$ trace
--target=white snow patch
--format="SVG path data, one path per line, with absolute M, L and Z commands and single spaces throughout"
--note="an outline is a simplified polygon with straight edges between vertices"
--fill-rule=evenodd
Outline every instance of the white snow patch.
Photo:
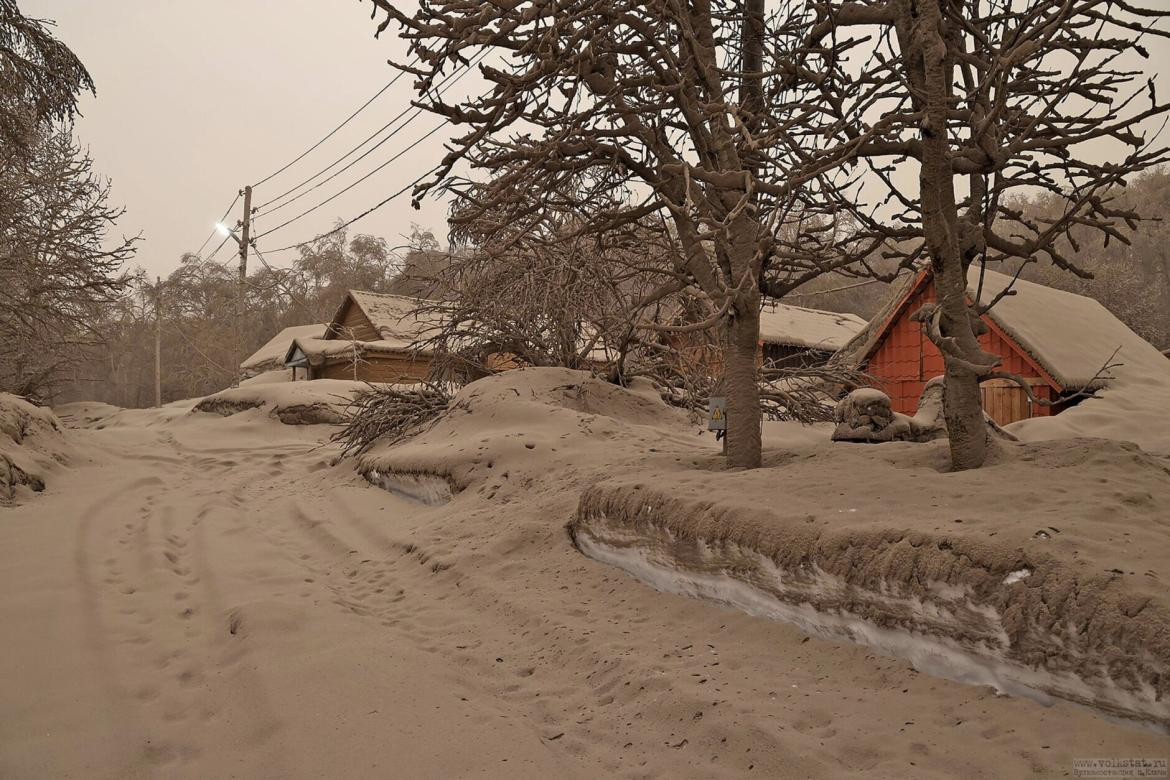
M 1004 577 L 1003 584 L 1008 585 L 1021 581 L 1031 575 L 1032 571 L 1026 568 L 1022 568 L 1011 572 Z
M 1028 698 L 1049 706 L 1059 698 L 1078 703 L 1109 719 L 1128 724 L 1138 724 L 1161 732 L 1166 731 L 1170 713 L 1148 684 L 1138 693 L 1120 688 L 1104 675 L 1102 683 L 1091 686 L 1079 676 L 1026 667 L 1006 659 L 1003 654 L 1009 640 L 1000 628 L 999 648 L 981 642 L 977 647 L 965 647 L 945 637 L 885 628 L 845 611 L 834 614 L 818 611 L 810 603 L 792 604 L 724 572 L 708 573 L 683 570 L 653 559 L 646 547 L 624 544 L 634 536 L 618 531 L 617 538 L 628 537 L 615 544 L 600 541 L 583 528 L 577 528 L 573 537 L 579 550 L 589 557 L 618 568 L 660 591 L 704 599 L 757 616 L 786 622 L 823 639 L 867 645 L 888 656 L 907 660 L 919 671 L 963 683 L 991 687 L 998 693 Z M 1000 616 L 992 606 L 967 603 L 968 607 L 1000 625 Z M 781 571 L 769 558 L 759 556 L 770 568 L 766 573 L 775 579 L 775 586 L 782 590 Z M 825 586 L 834 588 L 835 577 L 817 569 L 817 574 Z M 1085 702 L 1101 702 L 1101 710 Z M 1111 713 L 1129 713 L 1132 720 Z M 618 529 L 606 529 L 607 536 Z M 935 611 L 919 609 L 920 614 Z

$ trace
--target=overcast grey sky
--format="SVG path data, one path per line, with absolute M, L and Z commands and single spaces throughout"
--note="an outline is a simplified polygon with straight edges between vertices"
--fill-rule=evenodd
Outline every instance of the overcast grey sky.
M 183 251 L 195 251 L 241 186 L 258 181 L 304 151 L 385 85 L 396 73 L 385 61 L 405 49 L 391 30 L 375 41 L 370 4 L 347 0 L 197 0 L 19 0 L 24 14 L 57 21 L 57 34 L 84 62 L 96 81 L 97 96 L 84 99 L 76 134 L 90 148 L 98 170 L 113 181 L 113 198 L 128 209 L 120 228 L 128 234 L 143 232 L 137 262 L 152 274 L 165 274 L 175 268 Z M 356 215 L 424 172 L 437 161 L 448 127 L 415 150 L 309 216 L 259 241 L 261 250 L 297 243 L 330 228 L 337 218 Z M 292 186 L 342 155 L 406 107 L 411 94 L 410 78 L 404 77 L 349 125 L 299 164 L 254 192 L 254 206 Z M 425 113 L 392 140 L 333 181 L 256 224 L 260 232 L 292 217 L 379 165 L 441 121 Z M 405 196 L 356 224 L 352 230 L 377 234 L 396 244 L 414 220 L 444 236 L 446 206 L 433 201 L 414 212 Z M 287 265 L 291 252 L 269 258 Z M 230 246 L 225 246 L 216 259 L 228 259 Z M 217 236 L 204 254 L 220 242 Z M 232 221 L 242 214 L 238 204 Z
M 29 15 L 58 21 L 57 35 L 81 57 L 95 79 L 98 96 L 84 98 L 76 133 L 91 149 L 98 170 L 112 179 L 114 200 L 128 208 L 120 227 L 125 234 L 143 233 L 137 262 L 153 275 L 171 272 L 183 252 L 196 250 L 241 186 L 258 181 L 306 150 L 395 76 L 386 58 L 400 58 L 404 48 L 393 27 L 375 41 L 370 2 L 339 0 L 20 0 L 20 8 Z M 307 217 L 258 241 L 262 251 L 300 242 L 331 228 L 335 220 L 358 214 L 421 175 L 438 161 L 450 129 L 445 127 L 403 157 Z M 402 111 L 413 93 L 405 76 L 349 125 L 297 165 L 254 192 L 256 206 L 324 168 Z M 437 126 L 441 120 L 425 112 L 386 144 L 334 180 L 272 215 L 258 216 L 255 236 L 340 190 Z M 429 200 L 416 212 L 404 196 L 356 224 L 351 231 L 375 234 L 399 245 L 415 221 L 445 240 L 446 203 Z M 1159 95 L 1170 93 L 1170 45 L 1153 39 L 1150 60 L 1133 65 L 1159 76 Z M 270 256 L 273 264 L 286 265 L 295 253 Z M 474 74 L 454 89 L 462 92 L 476 87 Z M 216 259 L 228 260 L 230 246 L 225 246 Z M 222 240 L 216 237 L 204 252 L 205 256 Z M 238 204 L 230 222 L 242 214 Z M 1152 6 L 1169 0 L 1146 0 Z

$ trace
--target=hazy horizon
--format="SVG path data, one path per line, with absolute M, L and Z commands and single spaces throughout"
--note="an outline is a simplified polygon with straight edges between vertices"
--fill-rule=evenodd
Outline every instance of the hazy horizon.
M 343 6 L 309 1 L 282 3 L 278 14 L 268 4 L 205 0 L 197 4 L 165 4 L 144 0 L 121 0 L 116 4 L 21 0 L 24 14 L 57 22 L 54 34 L 79 56 L 95 80 L 97 94 L 83 96 L 75 133 L 91 151 L 97 172 L 112 180 L 112 202 L 127 208 L 117 230 L 127 235 L 144 234 L 135 262 L 153 276 L 171 273 L 183 253 L 197 250 L 240 188 L 263 178 L 302 153 L 377 92 L 397 73 L 386 61 L 405 50 L 391 29 L 376 41 L 368 4 Z M 446 127 L 420 147 L 305 218 L 258 241 L 261 252 L 304 241 L 365 210 L 429 169 L 439 147 L 452 131 Z M 403 110 L 414 92 L 405 76 L 334 137 L 289 170 L 254 191 L 253 206 L 281 193 L 334 161 Z M 267 218 L 258 215 L 253 235 L 264 232 L 346 186 L 437 126 L 441 119 L 424 113 L 386 144 L 333 181 Z M 416 212 L 404 196 L 354 225 L 352 231 L 382 236 L 394 246 L 417 222 L 444 240 L 446 204 L 429 200 Z M 290 252 L 268 256 L 273 265 L 287 265 L 295 254 Z M 217 236 L 205 247 L 205 257 L 222 241 Z M 229 223 L 242 216 L 242 204 L 236 203 Z M 233 254 L 226 245 L 215 259 L 225 261 Z

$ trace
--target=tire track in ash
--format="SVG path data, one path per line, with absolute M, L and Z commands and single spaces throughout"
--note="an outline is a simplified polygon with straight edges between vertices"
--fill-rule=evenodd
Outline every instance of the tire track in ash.
M 365 618 L 377 619 L 385 626 L 394 626 L 410 634 L 410 626 L 403 621 L 407 613 L 403 604 L 407 594 L 397 583 L 394 571 L 400 560 L 409 553 L 409 545 L 398 545 L 383 539 L 371 546 L 366 539 L 359 540 L 332 521 L 336 511 L 327 513 L 311 501 L 308 510 L 301 503 L 282 498 L 272 505 L 268 517 L 287 518 L 286 522 L 262 529 L 272 544 L 282 550 L 285 557 L 305 573 L 304 583 L 312 588 L 321 588 L 327 593 L 330 602 L 344 611 Z M 302 589 L 300 596 L 311 597 L 311 589 Z M 318 517 L 330 517 L 329 522 Z
M 168 541 L 180 567 L 190 564 L 201 590 L 203 615 L 195 614 L 189 616 L 198 628 L 197 637 L 218 676 L 231 686 L 245 713 L 244 725 L 233 719 L 232 731 L 237 737 L 255 747 L 267 747 L 264 765 L 268 768 L 282 767 L 284 751 L 278 740 L 282 722 L 271 702 L 271 697 L 261 675 L 246 662 L 251 653 L 240 631 L 243 618 L 240 608 L 226 605 L 220 580 L 212 563 L 212 550 L 208 541 L 208 528 L 215 518 L 221 515 L 237 529 L 243 529 L 238 512 L 225 512 L 215 505 L 204 506 L 186 524 L 186 540 L 176 537 Z M 278 774 L 284 776 L 288 772 L 282 769 Z
M 138 744 L 141 756 L 127 757 L 131 766 L 141 757 L 154 764 L 168 749 L 150 736 L 140 709 L 134 705 L 134 697 L 115 658 L 125 653 L 127 641 L 137 640 L 138 633 L 127 634 L 127 622 L 135 618 L 138 609 L 124 600 L 137 594 L 137 587 L 126 583 L 123 577 L 123 557 L 131 542 L 130 534 L 138 527 L 132 522 L 123 522 L 121 535 L 109 534 L 112 517 L 124 505 L 126 495 L 160 487 L 163 481 L 156 477 L 138 479 L 121 486 L 96 501 L 79 517 L 74 559 L 81 600 L 84 638 L 115 716 Z M 114 549 L 104 549 L 103 542 L 116 542 Z M 110 609 L 117 610 L 113 615 L 108 614 Z
M 224 588 L 213 560 L 215 551 L 208 538 L 226 539 L 243 532 L 256 532 L 247 521 L 249 483 L 263 464 L 294 449 L 289 445 L 276 445 L 242 450 L 235 448 L 195 448 L 180 443 L 171 435 L 170 442 L 187 462 L 187 472 L 203 475 L 192 495 L 200 500 L 186 506 L 181 522 L 166 536 L 164 556 L 183 589 L 176 592 L 176 600 L 185 605 L 178 615 L 185 623 L 184 635 L 200 662 L 191 664 L 179 674 L 183 683 L 216 692 L 199 710 L 199 718 L 209 725 L 221 718 L 231 740 L 259 751 L 266 772 L 283 766 L 285 750 L 278 740 L 282 722 L 277 714 L 258 666 L 246 664 L 250 653 L 241 631 L 242 613 L 237 606 L 228 606 L 223 597 Z M 231 701 L 242 714 L 220 712 L 224 701 Z M 289 774 L 284 768 L 274 772 L 280 777 Z
M 402 517 L 387 517 L 411 542 L 397 540 L 376 522 L 379 516 L 350 500 L 344 490 L 331 491 L 328 501 L 337 525 L 351 526 L 377 546 L 403 551 L 395 576 L 416 595 L 402 612 L 412 627 L 409 636 L 423 651 L 434 652 L 463 672 L 452 680 L 474 699 L 499 703 L 493 709 L 502 717 L 513 717 L 518 706 L 533 723 L 540 723 L 552 733 L 565 729 L 583 715 L 563 712 L 560 695 L 574 692 L 573 683 L 557 673 L 548 677 L 549 657 L 559 657 L 565 667 L 595 666 L 586 681 L 592 692 L 593 708 L 599 714 L 616 701 L 628 674 L 622 659 L 629 649 L 619 647 L 598 667 L 596 654 L 586 650 L 585 637 L 545 610 L 520 608 L 492 578 L 476 568 L 463 572 L 447 543 L 437 555 L 418 535 L 434 538 L 453 517 L 449 509 L 404 505 L 394 507 L 398 512 L 415 512 L 405 524 Z M 491 638 L 502 624 L 511 626 L 510 638 L 502 644 L 493 644 Z M 471 605 L 473 609 L 445 609 L 439 604 L 448 598 Z M 533 677 L 541 667 L 547 671 L 539 679 Z M 409 605 L 424 605 L 413 610 Z M 506 657 L 507 667 L 500 666 Z
M 202 531 L 204 521 L 211 515 L 236 518 L 239 490 L 223 483 L 222 469 L 191 469 L 191 457 L 185 457 L 171 479 L 152 478 L 147 486 L 157 492 L 138 501 L 135 521 L 126 523 L 111 541 L 112 555 L 105 560 L 106 570 L 101 597 L 111 607 L 106 644 L 115 646 L 123 664 L 132 664 L 136 687 L 129 695 L 138 720 L 146 725 L 146 763 L 164 772 L 191 772 L 214 745 L 231 745 L 256 750 L 252 757 L 269 770 L 281 767 L 283 751 L 273 741 L 279 726 L 257 673 L 239 663 L 246 655 L 239 646 L 228 648 L 230 612 L 225 608 Z M 215 486 L 204 501 L 198 497 L 206 479 Z M 157 446 L 170 447 L 163 436 Z

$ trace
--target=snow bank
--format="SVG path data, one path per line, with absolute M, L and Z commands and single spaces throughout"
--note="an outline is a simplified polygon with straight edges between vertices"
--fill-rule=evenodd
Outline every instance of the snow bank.
M 12 503 L 20 498 L 26 491 L 39 492 L 45 488 L 45 475 L 57 465 L 65 462 L 68 449 L 63 437 L 58 419 L 48 409 L 37 407 L 18 397 L 7 393 L 0 393 L 0 504 Z
M 358 459 L 357 469 L 372 482 L 397 491 L 423 477 L 450 487 L 453 494 L 473 488 L 487 496 L 502 498 L 527 489 L 538 479 L 554 470 L 564 475 L 561 490 L 590 474 L 618 457 L 639 453 L 648 458 L 672 446 L 715 448 L 713 440 L 697 441 L 696 430 L 681 411 L 667 406 L 649 382 L 636 382 L 629 388 L 617 386 L 583 372 L 557 368 L 523 368 L 481 379 L 462 388 L 439 420 L 423 434 L 395 446 L 376 445 Z M 426 495 L 437 495 L 428 487 Z
M 436 506 L 449 503 L 455 491 L 447 478 L 425 473 L 415 474 L 400 471 L 396 472 L 381 473 L 376 469 L 371 469 L 363 475 L 370 483 L 397 495 L 431 506 Z
M 660 590 L 705 598 L 754 614 L 793 623 L 818 636 L 863 643 L 910 661 L 923 671 L 1042 700 L 1065 699 L 1106 713 L 1170 729 L 1170 599 L 1159 583 L 1160 569 L 1170 557 L 1170 528 L 1162 521 L 1170 507 L 1170 471 L 1134 446 L 1106 442 L 1082 441 L 1059 444 L 1004 444 L 997 461 L 980 471 L 944 474 L 945 445 L 886 444 L 863 449 L 833 445 L 792 457 L 780 468 L 738 472 L 641 473 L 602 481 L 585 490 L 568 530 L 580 552 L 620 568 Z
M 1131 690 L 1111 677 L 1103 658 L 1087 676 L 1065 669 L 1030 666 L 1010 658 L 1012 642 L 1004 629 L 1003 616 L 995 607 L 973 601 L 968 590 L 950 587 L 945 583 L 928 583 L 926 594 L 908 593 L 902 582 L 883 582 L 878 591 L 852 590 L 846 582 L 819 569 L 815 564 L 796 570 L 781 570 L 771 558 L 722 540 L 692 540 L 690 547 L 664 530 L 660 538 L 632 538 L 595 517 L 590 522 L 573 525 L 574 543 L 583 554 L 619 568 L 660 591 L 708 599 L 756 616 L 783 621 L 824 639 L 855 642 L 907 661 L 922 672 L 968 684 L 990 686 L 1000 693 L 1027 697 L 1050 705 L 1057 697 L 1090 707 L 1113 717 L 1136 720 L 1162 730 L 1170 729 L 1170 712 L 1161 701 L 1162 691 L 1155 686 L 1167 668 L 1164 658 L 1153 662 Z M 1064 649 L 1060 638 L 1054 634 L 1043 638 L 1053 647 Z M 835 603 L 833 608 L 814 606 L 827 601 Z M 1020 581 L 1007 575 L 1005 586 Z
M 1170 361 L 1151 346 L 1147 351 L 1132 350 L 1127 356 L 1119 355 L 1117 359 L 1128 361 L 1113 371 L 1115 378 L 1093 398 L 1088 398 L 1055 416 L 1031 418 L 1005 426 L 1007 430 L 1023 441 L 1093 437 L 1134 442 L 1147 452 L 1170 457 Z
M 225 390 L 206 397 L 195 404 L 192 411 L 217 414 L 227 416 L 255 409 L 265 410 L 283 423 L 292 425 L 315 424 L 336 424 L 342 421 L 341 410 L 353 395 L 368 389 L 367 383 L 344 380 L 323 379 L 307 381 L 286 382 L 270 375 L 261 375 L 244 382 L 238 387 Z

